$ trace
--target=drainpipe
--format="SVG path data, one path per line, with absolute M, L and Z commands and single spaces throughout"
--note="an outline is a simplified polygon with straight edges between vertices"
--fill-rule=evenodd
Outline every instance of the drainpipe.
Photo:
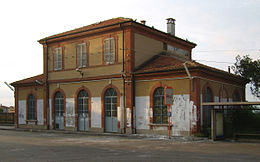
M 185 70 L 188 76 L 191 81 L 191 86 L 192 92 L 194 90 L 193 79 L 193 78 L 190 73 L 186 64 L 187 62 L 186 60 L 183 65 L 184 65 Z
M 186 60 L 183 65 L 184 65 L 185 70 L 190 80 L 194 79 L 193 78 L 190 73 L 186 64 L 187 62 Z
M 132 86 L 133 90 L 132 88 L 133 96 L 133 102 L 132 100 L 133 104 L 133 112 L 131 113 L 135 113 L 133 115 L 133 121 L 134 119 L 133 124 L 133 130 L 134 132 L 132 133 L 136 134 L 136 114 L 135 99 L 135 77 L 133 73 L 132 76 Z
M 121 74 L 123 81 L 123 117 L 124 129 L 124 133 L 126 133 L 126 107 L 125 103 L 126 105 L 125 98 L 125 75 L 126 77 L 125 72 L 125 55 L 124 40 L 125 39 L 124 36 L 125 38 L 124 31 L 124 30 L 122 26 L 122 23 L 120 23 L 120 28 L 121 28 L 123 33 L 122 34 L 122 45 L 123 47 L 122 48 L 123 52 L 122 63 L 123 61 L 122 66 L 122 72 L 121 70 L 122 76 Z
M 46 93 L 47 107 L 47 111 L 46 109 L 47 113 L 46 113 L 47 115 L 46 119 L 47 121 L 47 128 L 49 131 L 50 127 L 50 114 L 49 99 L 49 90 L 48 75 L 48 45 L 47 40 L 45 40 L 46 46 L 46 59 L 45 57 L 46 61 L 46 79 L 45 77 L 46 81 Z

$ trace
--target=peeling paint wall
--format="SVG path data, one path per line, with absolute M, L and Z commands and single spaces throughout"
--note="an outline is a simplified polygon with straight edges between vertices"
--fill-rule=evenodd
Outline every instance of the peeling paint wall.
M 173 130 L 172 134 L 177 136 L 181 135 L 181 132 L 190 132 L 192 128 L 196 125 L 197 119 L 197 107 L 192 103 L 194 102 L 189 100 L 190 96 L 188 95 L 174 95 L 173 98 L 172 112 L 172 125 L 173 123 L 172 132 Z
M 132 121 L 131 123 L 132 118 L 131 115 L 132 117 L 131 110 L 130 108 L 126 108 L 126 121 L 127 119 L 126 123 L 127 121 L 126 126 L 127 128 L 131 128 L 131 127 L 132 123 L 131 125 Z
M 150 120 L 149 109 L 149 98 L 151 97 L 147 96 L 140 96 L 135 98 L 136 106 L 136 128 L 139 129 L 149 129 Z
M 21 124 L 26 124 L 26 100 L 19 100 L 18 103 L 18 123 Z
M 123 128 L 124 126 L 123 120 L 124 122 L 123 115 L 123 111 L 124 113 L 123 108 L 123 98 L 121 95 L 120 100 L 120 107 L 117 107 L 117 112 L 118 110 L 117 114 L 118 120 L 120 123 L 120 128 Z
M 43 100 L 41 99 L 39 100 L 37 100 L 37 121 L 38 119 L 37 125 L 44 125 L 44 120 L 43 113 L 44 115 L 43 110 Z
M 193 127 L 197 124 L 197 107 L 192 103 L 194 102 L 189 100 L 190 96 L 188 94 L 186 95 L 174 95 L 173 98 L 174 102 L 171 108 L 172 116 L 171 121 L 173 125 L 172 130 L 172 135 L 180 136 L 184 132 L 190 132 Z M 150 128 L 150 117 L 152 117 L 152 108 L 150 108 L 150 100 L 149 96 L 138 96 L 140 97 L 136 97 L 136 127 L 138 129 L 144 129 L 149 130 Z M 167 130 L 167 127 L 163 127 L 162 127 L 157 126 L 152 128 L 157 131 L 163 130 Z
M 74 102 L 74 98 L 66 98 L 66 127 L 75 127 L 75 109 Z
M 91 127 L 94 128 L 101 128 L 101 97 L 92 97 L 91 100 Z

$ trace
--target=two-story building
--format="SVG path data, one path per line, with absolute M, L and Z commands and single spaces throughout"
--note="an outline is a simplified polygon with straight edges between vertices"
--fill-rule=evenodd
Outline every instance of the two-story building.
M 169 86 L 173 88 L 173 104 L 171 108 L 171 125 L 172 135 L 189 135 L 199 131 L 204 127 L 210 126 L 210 108 L 202 107 L 202 102 L 245 100 L 245 86 L 246 82 L 239 77 L 227 72 L 200 64 L 192 60 L 192 49 L 197 45 L 189 41 L 184 40 L 175 36 L 175 24 L 174 19 L 167 19 L 167 33 L 145 25 L 145 20 L 140 23 L 128 18 L 115 18 L 44 38 L 38 41 L 43 45 L 43 74 L 12 83 L 15 89 L 16 126 L 21 128 L 52 129 L 79 131 L 129 133 L 167 134 L 168 124 L 167 108 L 164 103 L 164 87 Z

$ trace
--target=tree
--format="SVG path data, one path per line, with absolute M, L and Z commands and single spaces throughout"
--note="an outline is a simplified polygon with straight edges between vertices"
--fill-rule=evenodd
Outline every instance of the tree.
M 249 80 L 251 85 L 250 86 L 251 92 L 254 96 L 259 97 L 260 93 L 260 59 L 254 60 L 247 55 L 242 57 L 238 55 L 237 57 L 236 55 L 236 62 L 234 65 L 235 69 L 234 67 L 233 69 L 235 73 L 235 74 L 240 75 L 240 76 Z

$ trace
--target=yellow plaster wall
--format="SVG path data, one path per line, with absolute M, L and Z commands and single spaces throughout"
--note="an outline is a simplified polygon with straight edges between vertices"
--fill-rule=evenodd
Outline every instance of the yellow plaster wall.
M 42 87 L 22 87 L 18 89 L 18 100 L 27 100 L 28 95 L 32 93 L 33 94 L 37 96 L 34 96 L 38 99 L 43 99 L 44 92 Z
M 173 88 L 173 94 L 176 95 L 185 94 L 189 94 L 190 92 L 190 83 L 189 79 L 183 79 L 181 80 L 169 80 L 151 81 L 146 81 L 136 82 L 136 86 L 135 90 L 136 92 L 136 96 L 150 96 L 151 91 L 153 87 L 157 85 L 157 84 L 161 82 L 161 83 L 167 85 L 165 86 L 169 86 Z
M 52 71 L 53 69 L 53 51 L 52 53 L 53 49 L 52 47 L 48 47 L 48 71 Z
M 103 65 L 103 40 L 105 37 L 109 37 L 110 35 L 106 34 L 106 35 L 95 36 L 83 38 L 80 39 L 67 42 L 62 42 L 59 44 L 55 44 L 51 45 L 48 49 L 49 53 L 49 58 L 48 62 L 49 66 L 49 80 L 67 79 L 80 78 L 81 78 L 80 72 L 76 72 L 76 45 L 80 42 L 88 42 L 88 60 L 89 66 L 85 68 L 82 68 L 83 73 L 84 73 L 83 77 L 93 77 L 97 76 L 108 75 L 119 74 L 122 68 L 122 57 L 123 51 L 121 50 L 122 48 L 122 32 L 118 32 L 116 33 L 111 33 L 111 35 L 114 35 L 117 37 L 117 41 L 118 45 L 116 50 L 118 51 L 118 56 L 117 54 L 118 59 L 118 63 L 111 65 Z M 63 47 L 64 66 L 65 70 L 55 71 L 53 71 L 53 51 L 54 47 L 60 47 L 58 46 Z
M 76 69 L 76 47 L 77 43 L 73 42 L 74 43 L 65 44 L 64 47 L 64 68 L 67 69 Z
M 154 39 L 149 38 L 145 36 L 135 33 L 135 67 L 139 66 L 140 65 L 155 55 L 156 55 L 163 51 L 163 42 L 158 41 Z
M 120 72 L 122 68 L 122 64 L 117 64 L 113 65 L 108 65 L 95 67 L 85 68 L 82 69 L 83 74 L 83 78 L 95 77 L 99 76 L 106 75 L 120 74 Z M 69 79 L 81 78 L 81 77 L 80 73 L 73 69 L 73 70 L 64 71 L 50 72 L 49 73 L 49 80 Z
M 50 97 L 53 97 L 55 90 L 57 90 L 57 88 L 59 88 L 63 90 L 66 96 L 66 98 L 75 98 L 77 90 L 83 86 L 84 86 L 88 89 L 89 89 L 91 97 L 101 97 L 102 92 L 105 87 L 109 85 L 110 81 L 108 80 L 101 80 L 101 81 L 83 82 L 79 83 L 61 84 L 51 84 L 50 87 Z M 112 80 L 112 85 L 113 85 L 118 88 L 118 89 L 120 92 L 120 96 L 122 96 L 123 90 L 123 82 L 120 78 L 120 80 Z
M 102 37 L 98 38 L 89 40 L 90 45 L 89 46 L 89 66 L 94 66 L 103 64 L 102 63 L 102 55 L 103 57 L 102 48 Z

